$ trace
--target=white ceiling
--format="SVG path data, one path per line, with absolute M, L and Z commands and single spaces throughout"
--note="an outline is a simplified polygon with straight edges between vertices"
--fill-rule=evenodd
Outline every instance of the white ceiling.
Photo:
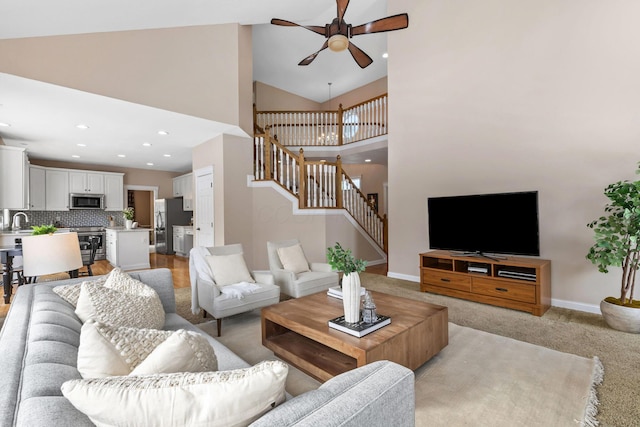
M 386 33 L 359 36 L 351 40 L 374 59 L 374 63 L 362 71 L 347 52 L 335 53 L 328 50 L 322 52 L 310 66 L 302 67 L 296 65 L 300 60 L 319 49 L 324 41 L 321 36 L 301 28 L 275 26 L 268 24 L 271 18 L 279 18 L 306 25 L 324 25 L 336 16 L 335 0 L 183 0 L 179 2 L 171 0 L 62 0 L 55 2 L 39 0 L 3 0 L 0 4 L 0 39 L 145 29 L 238 22 L 253 25 L 254 79 L 322 103 L 329 98 L 328 82 L 332 83 L 331 89 L 333 97 L 386 76 L 386 60 L 380 56 L 386 51 Z M 190 170 L 191 148 L 222 133 L 245 135 L 237 127 L 140 105 L 0 73 L 0 123 L 9 123 L 11 127 L 0 127 L 0 135 L 7 145 L 26 147 L 31 157 L 63 161 L 182 172 Z M 346 22 L 357 25 L 386 16 L 386 0 L 352 0 L 345 15 Z M 75 128 L 80 123 L 90 126 L 85 131 Z M 161 136 L 156 133 L 161 129 L 169 131 L 169 135 Z M 142 142 L 150 142 L 152 147 L 143 147 Z M 375 161 L 386 162 L 377 155 Z

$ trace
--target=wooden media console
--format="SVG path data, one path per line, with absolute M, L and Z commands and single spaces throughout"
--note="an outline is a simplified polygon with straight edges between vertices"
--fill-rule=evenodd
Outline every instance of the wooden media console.
M 542 316 L 551 306 L 551 261 L 542 259 L 507 256 L 502 259 L 494 259 L 465 255 L 458 256 L 446 251 L 433 251 L 420 254 L 420 289 L 424 292 L 430 292 L 532 313 L 537 316 Z

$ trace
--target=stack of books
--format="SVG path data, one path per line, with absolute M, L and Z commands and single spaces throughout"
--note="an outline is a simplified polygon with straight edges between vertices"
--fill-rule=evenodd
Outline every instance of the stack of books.
M 356 323 L 349 323 L 344 321 L 344 316 L 337 317 L 328 321 L 329 327 L 349 334 L 358 337 L 362 337 L 383 327 L 391 323 L 391 318 L 383 315 L 378 315 L 377 321 L 370 323 L 366 323 L 362 320 Z
M 342 290 L 340 286 L 335 286 L 337 287 L 330 287 L 327 292 L 327 295 L 335 298 L 342 299 L 343 299 L 343 295 Z M 366 289 L 362 286 L 361 289 L 360 295 L 361 297 L 365 295 Z

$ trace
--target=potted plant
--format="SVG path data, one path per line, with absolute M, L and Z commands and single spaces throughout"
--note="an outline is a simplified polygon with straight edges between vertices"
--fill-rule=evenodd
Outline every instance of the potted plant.
M 132 227 L 133 222 L 134 218 L 134 208 L 132 207 L 128 207 L 122 211 L 125 219 L 125 225 L 127 229 L 131 229 Z
M 39 235 L 52 234 L 56 232 L 57 228 L 53 225 L 41 225 L 39 226 L 32 226 L 32 231 L 31 235 Z
M 629 332 L 640 333 L 640 301 L 633 299 L 636 273 L 640 267 L 640 179 L 632 182 L 626 181 L 619 181 L 606 187 L 604 193 L 610 201 L 605 207 L 605 215 L 587 225 L 594 230 L 595 244 L 590 248 L 586 257 L 597 266 L 600 272 L 608 273 L 610 267 L 622 267 L 620 297 L 607 297 L 601 303 L 601 311 L 606 322 L 612 328 Z M 640 164 L 636 174 L 640 174 Z
M 343 303 L 345 318 L 345 322 L 355 323 L 360 320 L 360 289 L 361 287 L 359 273 L 365 270 L 366 265 L 366 261 L 359 259 L 355 259 L 350 248 L 345 250 L 337 241 L 335 246 L 327 248 L 327 259 L 330 266 L 335 270 L 343 272 L 342 285 Z

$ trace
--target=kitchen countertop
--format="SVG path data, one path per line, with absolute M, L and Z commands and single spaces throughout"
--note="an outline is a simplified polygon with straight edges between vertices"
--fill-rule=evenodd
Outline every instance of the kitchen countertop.
M 121 226 L 119 227 L 106 227 L 106 230 L 111 230 L 119 232 L 148 232 L 152 229 L 148 228 L 139 228 L 141 227 L 128 229 L 125 227 Z
M 0 235 L 5 236 L 30 236 L 33 230 L 31 229 L 23 229 L 21 230 L 0 230 Z M 58 232 L 68 232 L 71 230 L 68 228 L 59 228 L 55 231 Z

